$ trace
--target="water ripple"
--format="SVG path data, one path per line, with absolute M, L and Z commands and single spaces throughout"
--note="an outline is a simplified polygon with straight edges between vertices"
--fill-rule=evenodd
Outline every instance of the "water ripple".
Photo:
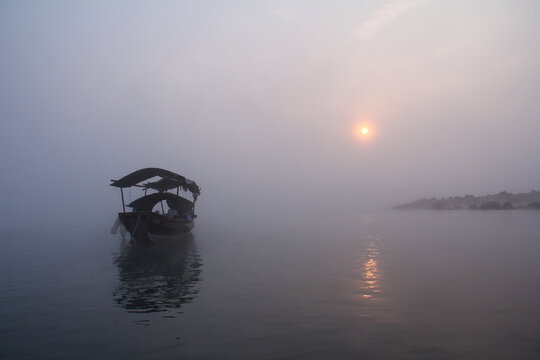
M 118 265 L 120 284 L 113 290 L 113 297 L 117 304 L 121 305 L 126 311 L 133 313 L 141 313 L 164 312 L 180 308 L 185 303 L 193 301 L 199 290 L 198 286 L 202 269 L 201 255 L 196 251 L 192 236 L 181 239 L 176 239 L 147 247 L 133 246 L 118 260 Z

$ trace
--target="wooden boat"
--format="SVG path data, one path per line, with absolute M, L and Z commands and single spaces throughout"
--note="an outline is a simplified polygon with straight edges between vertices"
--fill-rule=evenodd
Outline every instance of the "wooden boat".
M 200 193 L 200 187 L 193 181 L 188 179 L 183 176 L 167 170 L 158 168 L 144 168 L 127 175 L 118 180 L 112 180 L 110 185 L 119 188 L 121 192 L 123 212 L 118 213 L 117 225 L 122 224 L 131 235 L 132 239 L 138 242 L 156 241 L 164 237 L 176 236 L 190 231 L 194 227 L 195 211 L 195 203 Z M 139 187 L 144 191 L 144 195 L 128 204 L 132 211 L 127 212 L 124 197 L 124 188 Z M 156 177 L 157 180 L 141 184 L 145 181 Z M 182 195 L 191 194 L 192 201 Z M 175 189 L 175 193 L 168 192 Z

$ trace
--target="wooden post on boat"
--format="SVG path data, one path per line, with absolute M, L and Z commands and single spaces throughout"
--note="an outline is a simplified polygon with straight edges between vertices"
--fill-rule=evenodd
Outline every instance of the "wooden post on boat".
M 123 188 L 121 186 L 120 190 L 121 188 L 121 194 L 122 202 L 123 210 L 124 214 L 126 212 L 125 207 L 124 196 L 123 192 Z

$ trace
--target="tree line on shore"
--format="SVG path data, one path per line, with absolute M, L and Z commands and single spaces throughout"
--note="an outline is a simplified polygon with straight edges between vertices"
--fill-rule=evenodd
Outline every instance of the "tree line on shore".
M 444 198 L 424 198 L 408 203 L 398 205 L 393 208 L 402 210 L 409 209 L 440 210 L 458 210 L 462 209 L 477 210 L 500 210 L 523 209 L 536 209 L 540 210 L 540 191 L 532 191 L 528 193 L 524 193 L 514 194 L 505 191 L 492 195 L 479 196 L 469 195 Z

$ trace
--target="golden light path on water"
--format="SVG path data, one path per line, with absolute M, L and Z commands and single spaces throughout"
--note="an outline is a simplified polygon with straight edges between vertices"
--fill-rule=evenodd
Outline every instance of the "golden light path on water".
M 368 238 L 367 246 L 364 251 L 360 254 L 355 271 L 355 286 L 358 296 L 362 299 L 376 300 L 380 299 L 381 292 L 380 285 L 381 275 L 379 263 L 380 250 L 377 244 L 378 240 L 370 235 Z

